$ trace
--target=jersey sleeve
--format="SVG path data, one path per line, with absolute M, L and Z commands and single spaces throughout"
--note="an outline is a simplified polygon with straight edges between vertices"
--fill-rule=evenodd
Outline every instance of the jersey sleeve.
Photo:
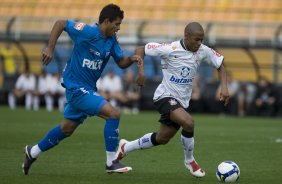
M 166 57 L 170 52 L 170 44 L 167 44 L 163 43 L 161 44 L 159 43 L 152 42 L 145 45 L 145 55 L 151 56 L 155 56 Z
M 118 43 L 116 35 L 114 35 L 113 38 L 113 45 L 111 51 L 111 55 L 114 59 L 116 63 L 120 61 L 123 56 L 123 52 L 121 48 L 120 47 L 119 43 Z
M 81 41 L 86 39 L 92 35 L 91 32 L 90 26 L 86 24 L 81 22 L 77 22 L 69 20 L 67 20 L 65 28 L 65 30 L 73 41 L 76 43 L 82 42 Z
M 224 57 L 225 56 L 223 56 L 219 53 L 211 48 L 204 45 L 203 46 L 205 54 L 204 61 L 218 69 L 221 65 L 223 63 Z

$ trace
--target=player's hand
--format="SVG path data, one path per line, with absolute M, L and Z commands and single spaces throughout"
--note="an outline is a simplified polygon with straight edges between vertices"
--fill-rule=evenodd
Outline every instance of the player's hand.
M 227 106 L 229 102 L 230 97 L 229 94 L 228 89 L 226 88 L 222 88 L 220 92 L 219 100 L 223 102 L 224 102 L 224 106 Z
M 137 66 L 143 63 L 143 59 L 138 55 L 134 55 L 130 57 L 130 59 L 131 61 L 136 63 L 137 65 Z
M 53 57 L 53 50 L 47 47 L 48 48 L 45 48 L 42 52 L 42 62 L 44 65 L 48 65 L 51 61 Z

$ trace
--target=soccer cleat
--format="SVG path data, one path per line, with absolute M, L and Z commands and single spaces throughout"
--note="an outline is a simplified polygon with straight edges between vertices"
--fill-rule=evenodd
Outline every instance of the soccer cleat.
M 185 166 L 190 172 L 193 176 L 198 177 L 204 177 L 205 175 L 205 173 L 200 167 L 194 159 L 192 162 L 188 164 L 189 163 L 184 162 Z
M 123 159 L 126 155 L 126 153 L 124 151 L 124 147 L 127 142 L 128 144 L 128 141 L 124 139 L 121 139 L 119 143 L 118 149 L 116 153 L 116 159 L 118 160 L 122 160 L 122 157 Z
M 23 164 L 22 165 L 22 169 L 24 174 L 27 175 L 31 166 L 34 161 L 36 161 L 36 158 L 32 158 L 30 153 L 32 146 L 27 145 L 24 149 L 25 156 L 25 160 Z
M 119 161 L 117 160 L 115 160 L 113 161 L 111 166 L 107 166 L 106 164 L 106 172 L 110 174 L 113 173 L 126 173 L 132 170 L 132 168 L 127 166 L 122 165 L 124 164 L 119 163 Z

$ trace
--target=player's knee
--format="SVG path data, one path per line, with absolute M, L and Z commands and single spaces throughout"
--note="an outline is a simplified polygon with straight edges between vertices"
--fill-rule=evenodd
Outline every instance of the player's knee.
M 193 132 L 194 130 L 194 120 L 191 118 L 187 118 L 189 119 L 185 119 L 185 120 L 182 127 L 185 131 L 189 132 Z
M 109 114 L 109 118 L 115 119 L 119 119 L 120 117 L 120 112 L 116 109 L 111 109 Z
M 75 130 L 77 126 L 78 125 L 76 125 L 73 123 L 69 123 L 63 122 L 61 125 L 61 131 L 67 136 L 71 136 Z
M 71 136 L 73 133 L 75 129 L 73 129 L 69 128 L 63 127 L 61 129 L 63 133 L 67 136 Z

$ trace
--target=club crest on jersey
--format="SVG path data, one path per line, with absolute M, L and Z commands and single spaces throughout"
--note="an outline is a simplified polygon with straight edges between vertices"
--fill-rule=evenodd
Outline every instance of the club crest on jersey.
M 177 104 L 177 101 L 175 99 L 171 99 L 167 102 L 169 102 L 171 106 L 173 106 Z
M 83 30 L 83 29 L 86 24 L 84 23 L 76 23 L 74 27 L 75 29 L 80 31 Z
M 186 67 L 183 67 L 181 70 L 181 76 L 183 77 L 185 77 L 189 76 L 190 72 L 190 68 Z

